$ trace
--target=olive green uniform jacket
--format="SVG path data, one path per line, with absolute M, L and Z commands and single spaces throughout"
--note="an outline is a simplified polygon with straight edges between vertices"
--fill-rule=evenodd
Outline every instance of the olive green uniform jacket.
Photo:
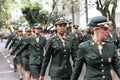
M 29 60 L 29 64 L 32 65 L 38 65 L 42 64 L 44 51 L 44 47 L 46 43 L 46 38 L 41 36 L 39 37 L 39 41 L 37 44 L 36 39 L 34 35 L 30 37 L 29 40 L 29 44 L 31 48 L 31 52 Z
M 10 54 L 11 55 L 15 55 L 16 54 L 16 50 L 17 51 L 22 47 L 17 48 L 17 44 L 18 45 L 22 42 L 20 42 L 23 36 L 22 35 L 20 40 L 17 35 L 16 37 L 14 37 L 12 42 L 10 46 L 13 48 Z M 17 56 L 15 58 L 17 62 L 18 63 L 22 63 L 22 59 L 21 55 Z
M 65 48 L 62 43 L 62 42 L 58 36 L 59 35 L 56 35 L 54 36 L 48 40 L 48 41 L 45 47 L 46 49 L 46 54 L 44 56 L 43 62 L 40 75 L 43 76 L 45 75 L 46 69 L 50 60 L 51 57 L 50 69 L 49 67 L 49 73 L 50 77 L 59 78 L 70 78 L 70 77 L 72 73 L 72 68 L 70 60 L 70 56 L 72 56 L 73 61 L 75 61 L 76 53 L 72 53 L 73 45 L 73 39 L 69 36 L 66 35 L 65 42 Z
M 71 35 L 71 36 L 73 39 L 73 46 L 76 52 L 77 48 L 78 50 L 78 45 L 83 42 L 83 37 L 81 33 L 78 33 L 78 34 L 77 38 L 73 32 Z
M 120 48 L 120 39 L 118 37 L 117 33 L 114 32 L 112 35 L 112 38 L 109 34 L 108 36 L 108 40 L 113 42 L 117 48 Z
M 112 80 L 110 71 L 112 67 L 114 69 L 120 79 L 120 58 L 118 57 L 116 49 L 113 43 L 109 42 L 105 42 L 104 46 L 103 44 L 102 54 L 100 54 L 98 50 L 96 45 L 93 40 L 89 40 L 85 42 L 84 41 L 81 45 L 80 43 L 77 53 L 77 58 L 75 64 L 74 70 L 70 80 L 78 80 L 78 78 L 81 72 L 83 64 L 84 62 L 86 65 L 86 71 L 85 75 L 84 80 Z
M 31 48 L 29 44 L 29 40 L 30 36 L 23 36 L 22 38 L 18 43 L 12 52 L 14 51 L 16 56 L 17 56 L 21 55 L 22 57 L 22 61 L 24 70 L 26 71 L 30 70 L 29 63 L 29 57 L 31 52 Z
M 28 36 L 28 37 L 24 35 L 21 40 L 20 40 L 12 51 L 11 54 L 15 53 L 13 54 L 17 56 L 22 55 L 22 57 L 27 58 L 29 58 L 30 52 L 29 38 L 31 36 Z M 28 45 L 29 45 L 29 46 L 28 47 Z
M 91 34 L 85 33 L 84 38 L 83 36 L 83 41 L 86 41 L 91 39 L 91 37 L 92 39 Z

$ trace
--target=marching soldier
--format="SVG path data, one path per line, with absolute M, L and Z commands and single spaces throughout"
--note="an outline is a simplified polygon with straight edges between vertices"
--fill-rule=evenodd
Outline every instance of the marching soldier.
M 80 74 L 83 64 L 84 62 L 86 65 L 86 71 L 85 75 L 84 80 L 112 80 L 111 71 L 112 67 L 114 69 L 120 79 L 120 58 L 118 56 L 117 51 L 115 46 L 112 42 L 108 41 L 105 41 L 108 35 L 108 27 L 111 27 L 108 25 L 109 23 L 105 17 L 103 16 L 98 16 L 93 18 L 92 18 L 89 24 L 92 34 L 92 39 L 82 43 L 83 44 L 80 44 L 78 49 L 77 52 L 77 56 L 75 64 L 74 70 L 73 72 L 70 80 L 78 80 L 78 78 Z
M 29 56 L 31 52 L 31 49 L 29 43 L 29 39 L 27 38 L 30 38 L 31 34 L 31 30 L 29 29 L 25 29 L 25 34 L 20 41 L 16 46 L 12 52 L 13 54 L 15 51 L 15 55 L 14 53 L 15 57 L 16 57 L 20 55 L 22 56 L 22 60 L 23 68 L 25 71 L 25 80 L 30 80 L 31 76 L 31 73 L 29 65 Z
M 6 50 L 8 46 L 8 45 L 13 42 L 14 42 L 13 38 L 17 36 L 18 27 L 16 25 L 14 28 L 13 26 L 13 31 L 14 29 L 13 34 L 12 32 L 10 36 L 9 36 L 5 46 Z M 16 72 L 17 71 L 16 60 L 17 59 L 13 59 L 14 68 L 14 72 Z M 9 49 L 11 48 L 10 46 Z M 13 45 L 13 47 L 14 47 L 14 46 Z
M 88 27 L 84 35 L 83 40 L 84 41 L 90 40 L 92 37 L 91 36 L 91 32 L 89 28 Z
M 20 53 L 22 53 L 22 58 L 23 68 L 25 71 L 25 80 L 30 80 L 31 78 L 31 73 L 29 63 L 29 57 L 31 52 L 31 48 L 29 44 L 28 46 L 29 43 L 28 39 L 29 41 L 28 37 L 29 39 L 31 35 L 31 30 L 30 29 L 26 29 L 25 31 L 25 35 L 22 41 L 23 41 L 22 44 L 24 48 L 22 50 L 24 51 Z M 25 46 L 26 44 L 27 46 Z
M 73 34 L 72 32 L 71 36 L 73 39 L 73 45 L 74 49 L 73 47 L 74 50 L 73 50 L 76 54 L 77 48 L 78 50 L 78 45 L 83 42 L 83 36 L 78 30 L 79 26 L 77 25 L 73 25 Z
M 112 25 L 111 23 L 110 26 L 108 29 L 109 32 L 108 39 L 109 40 L 113 42 L 115 44 L 116 48 L 120 48 L 120 41 L 117 34 Z
M 61 19 L 59 20 L 55 23 L 55 25 L 57 33 L 57 34 L 50 38 L 47 43 L 45 47 L 46 48 L 45 51 L 46 49 L 45 53 L 42 66 L 40 74 L 40 76 L 39 80 L 44 80 L 44 76 L 46 71 L 46 69 L 51 58 L 51 61 L 49 70 L 49 74 L 51 78 L 51 80 L 70 80 L 70 77 L 72 73 L 72 68 L 70 60 L 70 57 L 71 55 L 74 62 L 76 55 L 76 53 L 72 53 L 73 44 L 73 40 L 70 36 L 66 34 L 66 26 L 67 24 L 65 20 Z
M 11 46 L 14 46 L 13 51 L 12 49 L 11 55 L 15 55 L 14 51 L 16 47 L 17 44 L 19 44 L 21 39 L 22 39 L 23 35 L 22 30 L 20 28 L 17 33 L 17 36 L 13 38 L 13 43 L 12 41 Z M 20 80 L 24 79 L 23 78 L 22 73 L 22 59 L 21 55 L 17 56 L 13 56 L 14 59 L 16 59 L 16 63 L 19 76 Z
M 29 44 L 31 48 L 31 53 L 29 59 L 29 63 L 31 72 L 33 79 L 34 80 L 39 80 L 39 77 L 42 64 L 44 51 L 44 47 L 46 43 L 46 38 L 41 36 L 42 29 L 39 25 L 35 24 L 37 25 L 34 25 L 34 29 L 33 32 L 34 30 L 34 35 L 32 35 L 29 39 Z
M 120 41 L 118 36 L 112 25 L 112 23 L 108 25 L 110 25 L 109 29 L 108 27 L 108 32 L 109 34 L 107 40 L 112 41 L 115 45 L 117 49 L 120 48 Z M 111 71 L 113 80 L 115 79 L 115 73 L 113 69 Z M 118 51 L 119 51 L 119 50 L 118 49 Z

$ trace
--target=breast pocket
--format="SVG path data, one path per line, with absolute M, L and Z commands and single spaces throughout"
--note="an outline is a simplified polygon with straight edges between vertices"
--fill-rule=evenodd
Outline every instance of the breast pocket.
M 86 61 L 87 64 L 90 65 L 95 65 L 99 63 L 100 61 L 100 57 L 97 55 L 90 53 L 92 54 L 90 54 L 85 57 Z
M 99 58 L 100 57 L 89 55 L 91 56 L 86 56 L 86 59 L 91 61 L 92 60 L 98 60 Z
M 61 48 L 62 48 L 58 43 L 54 42 L 52 46 L 53 50 L 53 54 L 60 53 L 61 52 Z

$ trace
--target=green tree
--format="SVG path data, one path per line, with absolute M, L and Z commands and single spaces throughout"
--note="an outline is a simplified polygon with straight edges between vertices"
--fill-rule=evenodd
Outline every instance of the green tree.
M 53 0 L 52 2 L 54 3 L 50 4 L 49 2 L 46 2 L 46 4 L 51 6 L 52 10 L 51 11 L 48 15 L 48 18 L 47 23 L 45 28 L 46 30 L 48 26 L 49 27 L 48 30 L 49 30 L 54 27 L 54 25 L 55 21 L 59 19 L 61 17 L 61 13 L 59 12 L 57 8 L 57 4 L 58 0 Z M 50 28 L 49 25 L 52 24 L 52 26 Z
M 107 17 L 108 19 L 108 20 L 112 21 L 114 28 L 116 28 L 115 17 L 117 5 L 117 0 L 97 0 L 96 2 L 97 6 L 96 9 L 102 13 L 102 15 Z M 111 9 L 109 8 L 112 7 Z M 112 5 L 112 6 L 111 7 L 111 5 Z
M 13 5 L 17 5 L 18 3 L 17 4 L 16 0 L 1 0 L 0 3 L 0 21 L 2 28 L 4 26 L 10 30 L 10 32 L 12 32 L 10 27 L 11 21 L 11 8 Z
M 49 27 L 50 25 L 55 23 L 55 21 L 61 16 L 57 14 L 59 13 L 56 6 L 58 5 L 56 5 L 57 1 L 55 0 L 53 0 L 53 3 L 51 4 L 48 2 L 46 2 L 47 5 L 51 5 L 49 6 L 53 9 L 51 10 L 53 11 L 49 12 L 48 11 L 43 9 L 43 7 L 40 2 L 34 3 L 30 3 L 30 2 L 26 5 L 23 7 L 22 8 L 22 12 L 24 16 L 28 22 L 31 26 L 35 23 L 40 23 L 43 27 L 44 25 L 44 29 L 48 29 L 48 30 L 52 28 L 54 26 Z
M 44 10 L 41 4 L 37 3 L 29 3 L 29 4 L 25 6 L 22 8 L 22 12 L 24 16 L 28 22 L 31 26 L 36 23 L 39 23 L 43 25 L 47 23 L 48 15 L 48 11 Z
M 0 28 L 4 25 L 3 22 L 3 6 L 5 5 L 3 5 L 5 1 L 3 0 L 1 0 L 0 3 Z

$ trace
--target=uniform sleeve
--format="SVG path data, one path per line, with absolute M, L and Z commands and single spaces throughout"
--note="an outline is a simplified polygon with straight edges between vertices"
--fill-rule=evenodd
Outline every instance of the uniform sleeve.
M 77 80 L 81 72 L 84 61 L 84 55 L 85 51 L 83 47 L 82 49 L 82 45 L 80 45 L 77 51 L 77 57 L 75 63 L 75 64 L 72 75 L 70 80 Z
M 27 49 L 30 44 L 24 41 L 23 43 L 22 41 L 22 45 L 20 49 L 15 53 L 17 57 L 19 55 L 24 51 L 25 51 L 26 47 Z
M 5 48 L 7 48 L 9 44 L 12 40 L 12 34 L 11 34 L 8 39 L 6 43 Z
M 117 50 L 115 50 L 115 52 L 113 56 L 113 60 L 112 64 L 115 71 L 119 78 L 120 78 L 120 58 L 117 53 Z
M 48 40 L 45 46 L 45 52 L 43 60 L 41 69 L 40 74 L 40 76 L 44 76 L 46 71 L 46 69 L 50 60 L 51 55 L 52 53 L 52 49 L 51 44 L 52 46 L 51 40 Z
M 11 53 L 11 55 L 15 54 L 15 52 L 19 49 L 22 44 L 22 41 L 18 41 L 18 42 L 15 47 L 15 49 L 14 47 Z
M 72 58 L 73 62 L 73 67 L 74 67 L 77 55 L 77 53 L 75 52 L 78 52 L 74 50 L 76 50 L 74 46 L 72 46 L 71 53 Z M 74 44 L 75 43 L 71 44 L 74 45 Z
M 9 46 L 9 49 L 11 49 L 14 45 L 15 44 L 19 41 L 14 37 L 14 39 L 12 36 L 13 40 L 12 38 L 12 42 Z

